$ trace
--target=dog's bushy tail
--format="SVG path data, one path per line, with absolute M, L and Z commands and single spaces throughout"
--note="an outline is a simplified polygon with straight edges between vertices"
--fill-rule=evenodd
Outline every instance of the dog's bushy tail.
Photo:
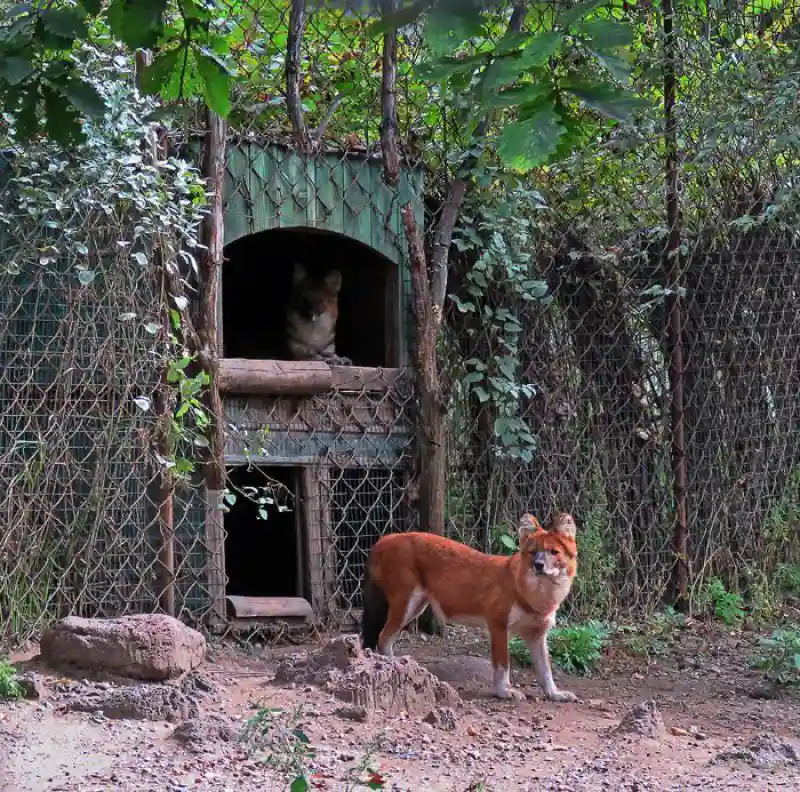
M 377 650 L 379 637 L 388 617 L 389 603 L 381 588 L 372 579 L 367 568 L 362 587 L 363 611 L 361 628 L 362 644 L 364 649 Z

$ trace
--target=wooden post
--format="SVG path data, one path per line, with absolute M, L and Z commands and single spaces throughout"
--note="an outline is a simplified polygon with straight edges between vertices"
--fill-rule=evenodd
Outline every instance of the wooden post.
M 226 125 L 223 119 L 207 110 L 207 127 L 203 158 L 203 173 L 207 179 L 211 201 L 210 209 L 203 223 L 203 239 L 206 249 L 200 259 L 200 296 L 196 330 L 199 344 L 198 357 L 200 365 L 210 378 L 205 398 L 205 406 L 210 420 L 208 453 L 203 468 L 206 491 L 206 541 L 209 553 L 208 581 L 211 603 L 210 626 L 220 626 L 226 618 L 225 602 L 224 529 L 220 506 L 225 486 L 223 411 L 218 382 L 219 366 L 219 347 L 217 329 L 217 303 L 224 244 L 224 219 L 223 190 L 226 155 Z
M 688 479 L 685 443 L 685 416 L 683 380 L 684 376 L 684 359 L 680 289 L 682 284 L 680 253 L 680 223 L 678 181 L 678 138 L 677 119 L 674 112 L 677 91 L 676 68 L 676 33 L 674 27 L 674 10 L 672 0 L 665 0 L 663 8 L 664 48 L 664 115 L 666 219 L 668 231 L 667 244 L 663 255 L 664 283 L 666 292 L 666 337 L 669 360 L 669 375 L 671 414 L 671 451 L 674 501 L 676 510 L 673 537 L 673 551 L 675 558 L 673 582 L 675 604 L 683 608 L 688 601 L 689 576 L 687 499 Z
M 305 524 L 305 545 L 308 553 L 310 586 L 312 606 L 316 618 L 322 619 L 334 609 L 332 600 L 334 593 L 330 575 L 326 565 L 330 543 L 330 520 L 328 491 L 330 475 L 329 468 L 322 464 L 303 467 L 301 487 L 303 512 Z
M 445 412 L 440 383 L 436 346 L 441 320 L 441 311 L 434 302 L 421 233 L 416 224 L 411 203 L 401 209 L 406 229 L 414 296 L 416 328 L 415 367 L 420 413 L 418 417 L 420 529 L 438 534 L 444 534 L 445 516 L 444 512 L 446 472 L 445 468 L 446 450 Z

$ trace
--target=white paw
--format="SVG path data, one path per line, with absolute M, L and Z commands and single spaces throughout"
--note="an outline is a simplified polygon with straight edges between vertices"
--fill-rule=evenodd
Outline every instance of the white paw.
M 573 693 L 569 691 L 561 691 L 555 690 L 546 694 L 546 698 L 551 701 L 559 703 L 570 703 L 578 701 L 578 697 Z
M 506 689 L 496 691 L 496 696 L 504 700 L 522 701 L 526 700 L 526 695 L 518 689 L 510 687 Z

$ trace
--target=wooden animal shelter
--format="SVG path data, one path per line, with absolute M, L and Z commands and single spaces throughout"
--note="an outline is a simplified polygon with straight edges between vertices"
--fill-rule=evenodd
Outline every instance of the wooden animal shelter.
M 219 380 L 226 426 L 225 459 L 231 487 L 244 493 L 270 486 L 268 502 L 261 505 L 251 497 L 238 498 L 225 516 L 224 547 L 208 533 L 210 555 L 223 559 L 227 583 L 208 581 L 214 609 L 236 627 L 275 617 L 290 620 L 333 617 L 354 611 L 360 604 L 360 581 L 368 550 L 381 533 L 407 528 L 409 517 L 405 495 L 413 431 L 413 395 L 409 367 L 409 351 L 413 330 L 411 287 L 401 207 L 410 202 L 416 207 L 417 223 L 423 225 L 421 172 L 405 171 L 396 189 L 385 185 L 381 160 L 338 152 L 305 158 L 282 146 L 240 142 L 228 148 L 225 188 L 225 255 L 218 307 L 218 324 L 222 354 Z M 283 346 L 285 309 L 295 263 L 333 265 L 343 273 L 336 337 L 337 352 L 353 361 L 351 366 L 288 360 Z

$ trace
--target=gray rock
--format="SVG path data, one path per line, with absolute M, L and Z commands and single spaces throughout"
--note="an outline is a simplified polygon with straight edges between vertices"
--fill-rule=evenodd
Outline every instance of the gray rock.
M 206 640 L 200 633 L 169 616 L 158 614 L 141 614 L 115 619 L 89 619 L 69 616 L 44 632 L 40 642 L 41 658 L 52 667 L 70 666 L 93 671 L 103 671 L 130 678 L 154 681 L 162 681 L 174 678 L 196 667 L 205 658 Z

